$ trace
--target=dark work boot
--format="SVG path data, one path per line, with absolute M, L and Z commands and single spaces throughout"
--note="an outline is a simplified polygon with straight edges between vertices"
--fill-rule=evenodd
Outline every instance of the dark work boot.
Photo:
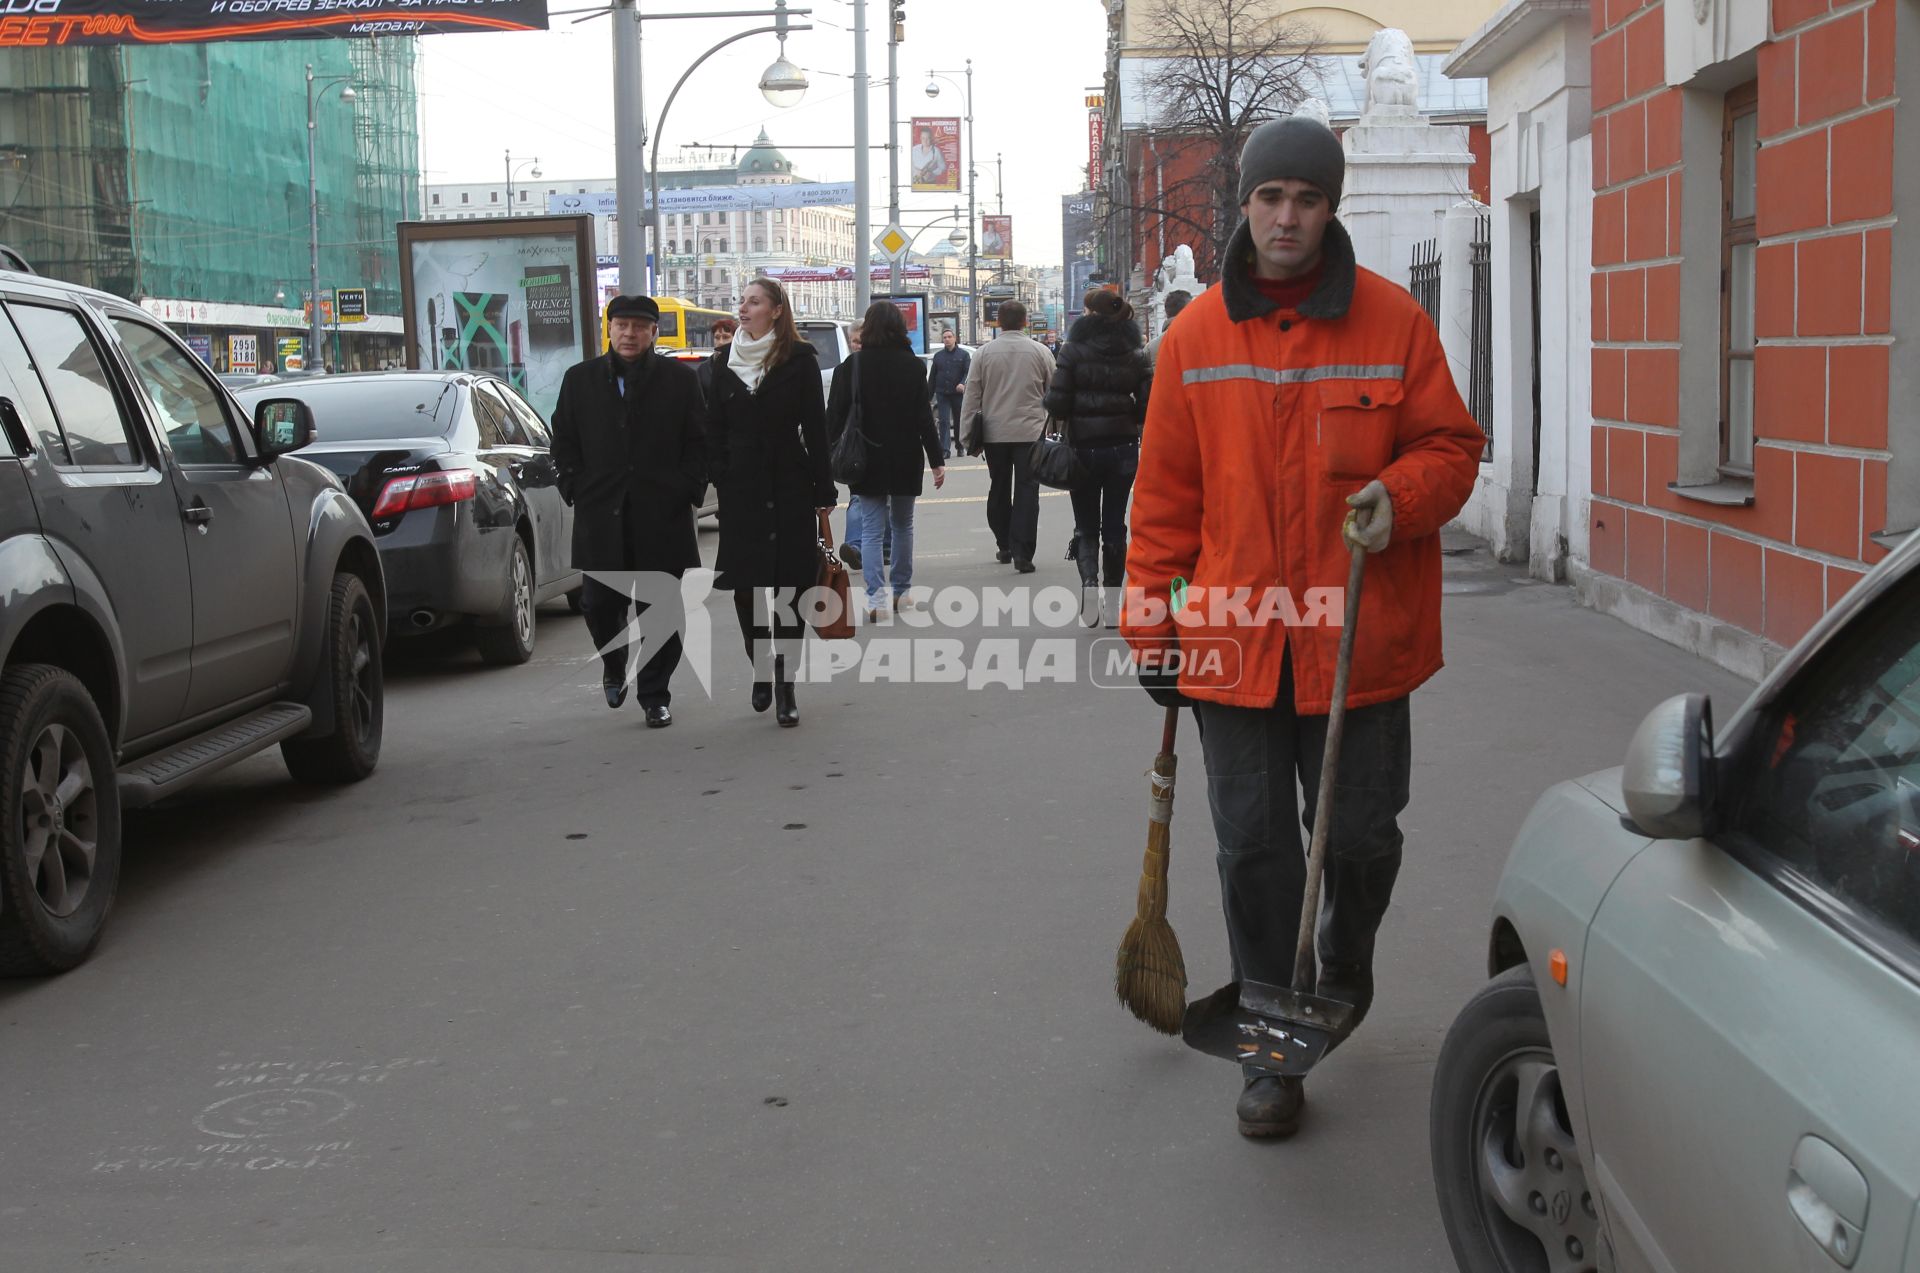
M 1355 1009 L 1352 1024 L 1355 1029 L 1365 1017 L 1374 996 L 1374 986 L 1371 968 L 1366 964 L 1326 961 L 1319 970 L 1315 993 L 1321 997 L 1353 1005 Z
M 1240 1133 L 1251 1138 L 1283 1139 L 1297 1132 L 1305 1102 L 1303 1080 L 1297 1077 L 1262 1075 L 1247 1080 L 1236 1106 L 1236 1114 Z

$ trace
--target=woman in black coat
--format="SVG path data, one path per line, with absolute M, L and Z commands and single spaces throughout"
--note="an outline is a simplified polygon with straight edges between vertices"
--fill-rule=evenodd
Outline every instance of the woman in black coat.
M 790 670 L 797 666 L 803 632 L 796 604 L 800 593 L 817 584 L 820 518 L 838 503 L 829 468 L 818 353 L 798 333 L 784 289 L 765 277 L 746 285 L 739 309 L 740 328 L 730 345 L 713 354 L 712 395 L 708 405 L 708 457 L 719 500 L 720 528 L 716 587 L 733 590 L 747 652 L 756 672 L 752 695 L 754 711 L 765 711 L 778 697 L 778 723 L 788 727 L 799 723 Z M 771 676 L 761 676 L 771 644 Z
M 913 516 L 915 499 L 922 493 L 924 469 L 931 467 L 936 490 L 944 484 L 944 461 L 928 394 L 926 373 L 911 344 L 900 310 L 890 301 L 874 301 L 862 322 L 860 350 L 834 371 L 827 412 L 830 438 L 836 442 L 850 422 L 856 379 L 860 401 L 860 429 L 867 443 L 867 469 L 864 479 L 851 485 L 850 492 L 860 498 L 863 573 L 870 618 L 878 619 L 886 610 L 889 585 L 896 609 L 913 605 L 909 592 L 913 570 Z M 890 568 L 882 541 L 890 530 L 892 542 Z
M 1070 492 L 1075 519 L 1075 556 L 1081 577 L 1087 625 L 1098 624 L 1101 569 L 1108 589 L 1120 588 L 1125 567 L 1127 506 L 1138 465 L 1139 441 L 1146 411 L 1152 373 L 1130 305 L 1117 293 L 1099 289 L 1086 293 L 1083 316 L 1075 322 L 1062 349 L 1045 400 L 1049 413 L 1063 421 L 1081 471 Z M 1109 607 L 1108 626 L 1118 625 L 1117 596 Z

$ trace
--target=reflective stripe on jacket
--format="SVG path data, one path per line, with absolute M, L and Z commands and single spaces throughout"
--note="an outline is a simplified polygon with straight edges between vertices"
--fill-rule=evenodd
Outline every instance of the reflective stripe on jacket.
M 1441 667 L 1441 559 L 1437 531 L 1462 508 L 1474 484 L 1484 436 L 1460 399 L 1431 320 L 1406 290 L 1355 264 L 1351 242 L 1337 220 L 1327 228 L 1322 283 L 1297 310 L 1279 310 L 1250 281 L 1251 236 L 1244 222 L 1232 240 L 1224 283 L 1194 299 L 1161 344 L 1134 491 L 1122 633 L 1138 652 L 1147 653 L 1176 635 L 1186 657 L 1179 688 L 1191 698 L 1251 708 L 1273 705 L 1289 649 L 1295 664 L 1295 709 L 1305 715 L 1329 711 L 1349 558 L 1341 533 L 1347 498 L 1378 477 L 1391 495 L 1394 517 L 1390 546 L 1367 559 L 1348 705 L 1385 702 L 1408 694 Z M 1185 605 L 1177 622 L 1168 603 L 1175 578 L 1185 580 Z

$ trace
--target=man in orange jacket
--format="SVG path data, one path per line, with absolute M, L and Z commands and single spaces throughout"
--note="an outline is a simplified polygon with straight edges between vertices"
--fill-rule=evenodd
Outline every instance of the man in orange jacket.
M 1357 266 L 1350 238 L 1335 217 L 1345 171 L 1342 144 L 1322 123 L 1296 116 L 1260 125 L 1243 148 L 1239 189 L 1244 220 L 1228 246 L 1221 284 L 1192 302 L 1161 344 L 1134 494 L 1123 633 L 1139 655 L 1144 686 L 1161 705 L 1194 702 L 1199 720 L 1235 978 L 1290 984 L 1306 873 L 1300 823 L 1310 823 L 1318 786 L 1351 543 L 1368 551 L 1318 941 L 1319 993 L 1366 1009 L 1371 1000 L 1373 944 L 1402 859 L 1397 816 L 1410 799 L 1409 693 L 1441 667 L 1439 528 L 1460 510 L 1474 482 L 1484 436 L 1459 399 L 1433 324 L 1405 289 Z M 1302 1082 L 1248 1071 L 1236 1110 L 1242 1134 L 1264 1138 L 1291 1135 L 1305 1106 Z M 1159 661 L 1177 644 L 1185 658 L 1176 676 Z

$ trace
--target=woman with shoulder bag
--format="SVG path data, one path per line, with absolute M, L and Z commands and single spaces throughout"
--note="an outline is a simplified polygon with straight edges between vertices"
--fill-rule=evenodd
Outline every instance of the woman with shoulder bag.
M 1127 507 L 1136 471 L 1152 373 L 1130 305 L 1118 293 L 1098 289 L 1085 294 L 1083 316 L 1075 322 L 1060 353 L 1045 399 L 1048 411 L 1064 423 L 1080 469 L 1070 493 L 1075 519 L 1074 558 L 1078 565 L 1083 591 L 1083 616 L 1088 627 L 1100 623 L 1102 568 L 1106 587 L 1113 591 L 1107 602 L 1107 626 L 1118 626 L 1118 590 L 1122 585 L 1127 549 Z
M 865 440 L 865 474 L 848 487 L 861 506 L 863 576 L 870 620 L 886 613 L 889 591 L 896 609 L 909 608 L 913 564 L 913 516 L 915 499 L 923 492 L 923 471 L 931 467 L 936 490 L 944 484 L 944 460 L 927 390 L 926 373 L 911 344 L 900 310 L 891 301 L 874 301 L 861 324 L 860 351 L 834 371 L 827 412 L 829 432 L 836 444 L 849 427 L 857 428 Z M 883 550 L 882 540 L 890 532 L 892 543 L 890 562 Z
M 799 595 L 817 583 L 821 516 L 837 504 L 837 490 L 830 476 L 818 353 L 798 333 L 785 292 L 777 282 L 759 277 L 745 287 L 738 313 L 741 327 L 730 344 L 713 354 L 712 397 L 708 404 L 709 457 L 721 508 L 716 587 L 732 590 L 748 654 L 755 670 L 751 702 L 757 713 L 778 702 L 777 720 L 782 727 L 799 724 L 791 676 L 797 668 L 804 632 L 797 605 Z

